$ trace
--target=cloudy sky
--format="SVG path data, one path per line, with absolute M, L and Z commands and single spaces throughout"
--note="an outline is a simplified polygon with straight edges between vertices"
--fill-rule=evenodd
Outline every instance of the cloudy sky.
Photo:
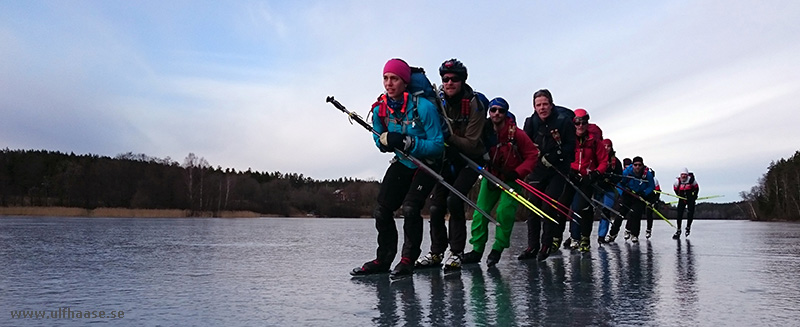
M 751 189 L 771 161 L 790 156 L 800 148 L 797 112 L 800 88 L 800 1 L 619 1 L 512 1 L 506 2 L 406 1 L 390 5 L 369 1 L 0 1 L 0 147 L 48 150 L 110 156 L 131 152 L 182 162 L 190 152 L 206 159 L 212 166 L 242 170 L 294 172 L 318 179 L 349 177 L 380 180 L 391 156 L 374 149 L 370 135 L 324 101 L 331 94 L 350 109 L 365 114 L 382 89 L 381 74 L 384 61 L 396 56 L 427 69 L 438 83 L 437 67 L 452 56 L 468 65 L 470 85 L 490 97 L 506 97 L 518 118 L 532 114 L 531 95 L 536 89 L 550 88 L 558 105 L 585 109 L 615 144 L 620 158 L 641 155 L 665 185 L 685 166 L 696 173 L 703 195 L 725 195 L 716 202 L 738 201 L 738 192 Z

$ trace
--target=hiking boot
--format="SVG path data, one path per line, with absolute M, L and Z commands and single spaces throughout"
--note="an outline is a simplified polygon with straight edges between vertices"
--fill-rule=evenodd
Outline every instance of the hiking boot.
M 405 276 L 412 275 L 414 267 L 412 263 L 410 258 L 403 257 L 401 260 L 390 273 L 390 278 L 394 279 Z
M 626 241 L 630 239 L 631 235 L 630 231 L 626 230 L 624 232 L 624 238 Z
M 577 239 L 573 239 L 571 244 L 570 249 L 574 250 L 579 249 L 580 245 L 581 242 Z
M 517 258 L 519 260 L 523 260 L 532 259 L 537 257 L 537 249 L 534 249 L 529 247 L 524 250 Z
M 428 254 L 418 259 L 415 263 L 415 268 L 425 268 L 438 267 L 441 263 L 444 255 L 430 252 Z
M 631 242 L 634 243 L 638 243 L 638 241 L 639 241 L 637 236 L 633 235 L 632 237 L 631 235 Z
M 690 234 L 690 229 L 691 228 L 687 227 L 685 233 L 685 235 L 687 238 Z
M 567 238 L 563 243 L 562 245 L 564 249 L 571 249 L 572 247 L 572 240 L 571 238 Z
M 649 229 L 647 230 L 646 231 L 646 235 L 645 235 L 648 240 L 651 236 L 651 230 Z
M 502 251 L 492 249 L 487 258 L 487 265 L 488 267 L 492 267 L 494 266 L 500 261 L 501 257 Z
M 538 261 L 543 261 L 548 258 L 551 252 L 548 248 L 543 246 L 542 248 L 537 255 L 537 257 L 536 257 Z
M 559 238 L 554 238 L 552 244 L 549 249 L 549 253 L 551 254 L 557 251 L 558 251 L 559 247 L 561 244 L 561 239 Z
M 617 234 L 608 234 L 605 239 L 605 242 L 608 243 L 613 243 L 617 236 Z
M 377 260 L 370 261 L 365 263 L 360 267 L 356 267 L 349 273 L 353 276 L 358 276 L 374 274 L 385 273 L 389 272 L 389 266 L 382 264 Z
M 461 268 L 462 258 L 462 254 L 460 253 L 456 253 L 450 252 L 448 258 L 445 260 L 443 268 L 445 270 L 450 270 L 459 269 Z
M 599 246 L 600 245 L 601 245 L 606 242 L 604 237 L 600 236 L 599 236 L 597 241 Z
M 471 251 L 471 252 L 466 253 L 462 256 L 461 260 L 461 264 L 470 264 L 479 263 L 482 257 L 482 252 Z
M 578 248 L 580 252 L 588 252 L 590 248 L 590 242 L 589 238 L 590 237 L 584 236 L 582 237 Z
M 681 228 L 677 229 L 676 233 L 671 237 L 674 239 L 679 239 L 681 234 L 681 229 L 679 229 Z

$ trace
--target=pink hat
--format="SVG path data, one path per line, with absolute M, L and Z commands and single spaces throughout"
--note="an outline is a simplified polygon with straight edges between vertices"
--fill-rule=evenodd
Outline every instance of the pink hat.
M 396 74 L 399 77 L 406 83 L 409 83 L 411 75 L 411 71 L 409 65 L 401 59 L 395 58 L 388 60 L 384 67 L 383 74 L 390 73 Z

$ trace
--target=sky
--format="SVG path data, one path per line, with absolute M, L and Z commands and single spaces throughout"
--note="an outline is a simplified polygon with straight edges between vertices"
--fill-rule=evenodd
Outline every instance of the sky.
M 490 97 L 504 96 L 519 120 L 532 114 L 532 93 L 541 88 L 550 89 L 557 105 L 585 109 L 613 142 L 620 158 L 642 156 L 667 191 L 682 167 L 694 172 L 701 187 L 700 196 L 724 195 L 710 202 L 739 201 L 739 191 L 749 191 L 773 161 L 789 157 L 800 149 L 797 112 L 800 85 L 800 1 L 506 1 L 502 2 L 454 1 L 405 1 L 400 3 L 361 1 L 0 1 L 0 148 L 33 149 L 111 156 L 130 152 L 182 162 L 191 152 L 216 167 L 269 172 L 297 173 L 316 179 L 360 178 L 380 181 L 391 157 L 375 148 L 370 134 L 324 100 L 332 95 L 346 107 L 363 115 L 382 91 L 382 67 L 388 59 L 398 57 L 426 69 L 431 80 L 439 84 L 438 65 L 450 58 L 457 58 L 469 68 L 468 85 Z

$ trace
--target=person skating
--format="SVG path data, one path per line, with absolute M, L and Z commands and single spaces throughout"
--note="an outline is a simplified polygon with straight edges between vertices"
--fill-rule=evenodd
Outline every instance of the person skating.
M 676 195 L 686 199 L 679 199 L 677 207 L 677 230 L 672 239 L 680 239 L 682 220 L 684 209 L 687 209 L 687 222 L 685 236 L 689 237 L 692 222 L 693 222 L 696 201 L 699 191 L 699 186 L 696 181 L 693 173 L 689 172 L 687 168 L 684 168 L 676 180 L 673 186 L 673 189 Z
M 608 153 L 598 134 L 589 132 L 589 113 L 584 109 L 576 109 L 573 121 L 576 129 L 575 159 L 571 164 L 570 176 L 574 185 L 578 187 L 574 194 L 572 201 L 572 210 L 579 215 L 573 215 L 573 219 L 570 223 L 570 234 L 572 241 L 572 248 L 585 252 L 589 251 L 590 245 L 590 239 L 594 217 L 594 204 L 590 202 L 590 198 L 594 193 L 594 187 L 601 179 L 608 169 Z
M 570 187 L 562 176 L 568 173 L 570 165 L 575 157 L 575 127 L 571 119 L 553 111 L 553 99 L 551 93 L 545 88 L 534 93 L 533 97 L 534 113 L 525 120 L 524 131 L 537 146 L 540 153 L 540 158 L 527 181 L 535 188 L 550 197 L 564 203 Z M 558 225 L 549 220 L 541 220 L 530 212 L 527 219 L 527 233 L 528 247 L 517 257 L 521 260 L 532 258 L 543 260 L 559 247 L 563 230 L 558 227 L 563 226 L 566 220 L 565 216 L 552 206 L 548 205 L 541 206 L 541 199 L 530 199 L 536 204 L 548 215 L 558 221 Z
M 641 216 L 647 205 L 637 197 L 647 198 L 653 192 L 655 183 L 652 174 L 644 164 L 642 158 L 638 156 L 632 159 L 632 164 L 622 172 L 622 178 L 618 185 L 620 190 L 622 191 L 620 204 L 629 208 L 625 217 L 626 221 L 625 240 L 629 239 L 634 243 L 638 242 L 641 226 Z M 609 233 L 610 242 L 615 239 L 621 227 L 622 218 L 617 218 L 614 222 Z
M 489 112 L 491 124 L 485 129 L 484 136 L 487 141 L 489 160 L 487 165 L 489 172 L 509 184 L 513 184 L 521 176 L 526 176 L 532 171 L 538 160 L 538 150 L 536 146 L 524 132 L 516 126 L 516 122 L 508 111 L 510 105 L 502 98 L 498 97 L 490 101 Z M 492 267 L 500 260 L 503 250 L 510 246 L 510 240 L 518 204 L 515 199 L 484 178 L 481 182 L 477 202 L 478 207 L 489 213 L 497 204 L 496 218 L 500 224 L 496 230 L 495 241 L 487 258 L 487 265 Z M 489 221 L 480 212 L 474 211 L 471 229 L 472 235 L 469 241 L 473 247 L 472 251 L 464 254 L 462 258 L 462 264 L 478 263 L 481 259 L 488 239 L 488 227 Z
M 473 186 L 480 173 L 468 167 L 460 152 L 479 164 L 483 161 L 482 157 L 486 150 L 481 138 L 486 120 L 486 109 L 481 100 L 482 95 L 474 91 L 466 82 L 468 75 L 466 67 L 456 59 L 449 59 L 441 64 L 439 71 L 442 80 L 441 93 L 444 104 L 444 114 L 450 133 L 444 137 L 447 145 L 441 176 L 463 194 L 467 194 Z M 450 249 L 443 268 L 447 270 L 460 268 L 467 237 L 464 202 L 440 184 L 434 187 L 430 210 L 430 229 L 431 243 L 430 252 L 415 262 L 417 268 L 438 267 L 441 263 L 449 244 Z M 449 231 L 445 224 L 445 216 L 449 213 Z
M 608 233 L 611 222 L 611 212 L 608 208 L 613 208 L 618 198 L 618 191 L 615 185 L 619 183 L 623 169 L 621 161 L 615 156 L 616 152 L 613 148 L 613 142 L 609 139 L 604 139 L 602 142 L 608 154 L 607 170 L 598 186 L 599 187 L 595 195 L 598 199 L 598 201 L 602 201 L 607 208 L 602 209 L 604 216 L 600 218 L 598 230 L 598 244 L 606 243 L 606 237 Z
M 650 170 L 652 174 L 655 184 L 654 192 L 648 197 L 645 199 L 649 202 L 652 203 L 654 208 L 658 210 L 658 205 L 660 202 L 660 193 L 661 189 L 660 184 L 656 176 L 655 170 L 651 169 Z M 645 238 L 649 239 L 652 234 L 654 210 L 646 210 L 646 219 L 647 225 Z
M 376 228 L 378 232 L 376 258 L 350 271 L 353 276 L 388 272 L 397 252 L 398 234 L 394 219 L 394 212 L 402 206 L 404 237 L 400 261 L 391 272 L 392 277 L 413 274 L 414 262 L 420 255 L 423 230 L 423 221 L 420 211 L 437 180 L 424 172 L 406 158 L 396 153 L 382 180 L 377 200 L 377 206 L 373 213 Z M 411 76 L 410 68 L 406 62 L 400 59 L 391 59 L 385 64 L 383 72 L 383 85 L 386 91 L 372 107 L 373 127 L 380 136 L 374 135 L 374 142 L 381 152 L 390 152 L 403 151 L 435 167 L 440 159 L 444 150 L 441 124 L 435 105 L 425 98 L 418 98 L 415 102 L 406 90 Z M 376 117 L 387 117 L 382 119 Z

